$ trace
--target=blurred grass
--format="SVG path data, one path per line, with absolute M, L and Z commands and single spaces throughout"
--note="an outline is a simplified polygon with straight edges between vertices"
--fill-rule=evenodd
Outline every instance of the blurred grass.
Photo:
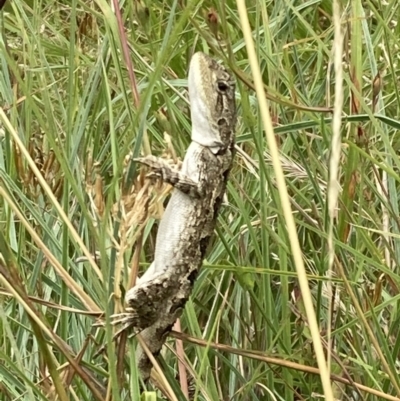
M 128 157 L 142 151 L 182 158 L 191 137 L 186 88 L 187 65 L 193 52 L 201 49 L 226 63 L 237 76 L 238 152 L 228 189 L 228 203 L 221 212 L 217 235 L 181 320 L 184 355 L 179 355 L 187 369 L 190 393 L 198 400 L 303 400 L 323 397 L 310 330 L 299 285 L 272 162 L 261 120 L 237 7 L 235 1 L 120 2 L 121 20 L 106 1 L 11 1 L 1 13 L 0 91 L 2 112 L 0 116 L 0 278 L 2 299 L 0 310 L 0 399 L 134 399 L 141 399 L 140 379 L 134 362 L 135 340 L 127 340 L 127 353 L 113 344 L 109 315 L 122 310 L 124 293 L 138 268 L 143 271 L 152 260 L 157 223 L 169 189 L 148 187 Z M 400 103 L 397 86 L 399 31 L 397 23 L 399 8 L 398 2 L 341 2 L 344 49 L 343 56 L 344 96 L 340 172 L 340 192 L 333 233 L 335 255 L 332 272 L 332 297 L 327 287 L 329 218 L 327 201 L 335 80 L 332 52 L 334 34 L 331 1 L 247 2 L 247 9 L 300 244 L 324 348 L 331 325 L 333 390 L 336 399 L 367 400 L 400 399 L 398 369 L 400 221 L 398 216 Z M 178 374 L 175 339 L 171 336 L 160 364 L 164 375 L 155 376 L 167 399 L 185 400 Z M 143 396 L 150 401 L 163 393 L 149 385 Z M 92 325 L 104 310 L 106 328 Z M 133 70 L 126 59 L 127 48 Z M 121 35 L 121 21 L 127 37 Z

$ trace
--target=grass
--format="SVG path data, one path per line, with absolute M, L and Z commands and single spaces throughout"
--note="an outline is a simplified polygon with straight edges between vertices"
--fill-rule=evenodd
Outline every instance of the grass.
M 94 1 L 12 0 L 1 13 L 0 92 L 0 284 L 2 301 L 0 308 L 0 400 L 62 400 L 187 399 L 208 400 L 307 400 L 311 399 L 400 400 L 400 381 L 398 377 L 400 256 L 399 189 L 399 126 L 400 98 L 397 86 L 399 33 L 397 2 L 338 2 L 339 13 L 329 1 L 248 1 L 246 9 L 252 35 L 248 35 L 242 1 L 119 2 Z M 150 185 L 130 160 L 143 152 L 181 160 L 191 138 L 186 75 L 191 53 L 202 50 L 227 64 L 237 78 L 238 115 L 237 138 L 238 150 L 216 236 L 176 332 L 171 335 L 153 373 L 154 381 L 142 390 L 134 358 L 135 338 L 115 345 L 109 316 L 123 310 L 124 292 L 152 260 L 157 224 L 170 188 Z M 323 371 L 327 358 L 330 362 L 331 381 Z M 341 52 L 338 23 L 345 38 Z M 103 313 L 104 327 L 94 325 Z M 264 105 L 258 67 L 266 95 Z M 335 194 L 336 174 L 341 188 Z M 280 179 L 279 160 L 285 180 Z

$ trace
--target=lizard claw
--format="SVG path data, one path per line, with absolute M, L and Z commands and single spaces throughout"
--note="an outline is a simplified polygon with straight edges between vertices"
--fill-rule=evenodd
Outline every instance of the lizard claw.
M 133 328 L 133 332 L 128 336 L 130 337 L 134 336 L 142 331 L 142 329 L 136 327 L 135 323 L 137 322 L 138 315 L 132 309 L 128 307 L 125 312 L 120 313 L 112 315 L 111 318 L 113 319 L 111 323 L 114 326 L 121 325 L 122 327 L 114 334 L 113 339 L 115 339 L 119 337 L 121 333 L 125 331 L 125 330 L 129 330 Z

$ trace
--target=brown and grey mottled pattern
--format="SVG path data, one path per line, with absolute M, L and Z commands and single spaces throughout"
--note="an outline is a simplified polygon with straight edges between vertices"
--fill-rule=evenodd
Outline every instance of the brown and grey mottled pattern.
M 209 241 L 213 233 L 224 194 L 234 154 L 234 132 L 236 121 L 235 98 L 235 85 L 231 76 L 224 67 L 203 53 L 197 53 L 192 57 L 189 73 L 189 91 L 191 106 L 192 130 L 192 141 L 187 151 L 180 171 L 174 169 L 162 159 L 150 155 L 136 160 L 150 168 L 150 176 L 155 176 L 172 185 L 174 190 L 161 221 L 157 235 L 154 261 L 135 286 L 126 293 L 127 309 L 118 319 L 127 328 L 133 328 L 134 332 L 140 332 L 151 352 L 156 356 L 160 351 L 177 318 L 181 315 L 185 304 L 191 294 L 194 282 L 201 267 Z M 137 351 L 137 360 L 140 371 L 144 380 L 149 378 L 152 365 L 140 346 Z

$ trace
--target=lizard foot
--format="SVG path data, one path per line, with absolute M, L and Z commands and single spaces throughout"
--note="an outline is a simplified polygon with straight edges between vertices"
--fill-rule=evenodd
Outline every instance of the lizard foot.
M 146 174 L 146 178 L 150 179 L 154 181 L 160 179 L 162 180 L 165 175 L 165 169 L 170 168 L 164 160 L 156 157 L 152 155 L 147 156 L 133 159 L 134 161 L 144 165 L 151 170 Z
M 132 330 L 132 333 L 130 333 L 129 337 L 134 336 L 139 333 L 144 329 L 139 327 L 138 326 L 138 321 L 140 321 L 140 318 L 136 312 L 131 308 L 127 308 L 125 312 L 117 314 L 111 315 L 112 322 L 110 323 L 114 326 L 121 325 L 121 328 L 115 333 L 113 338 L 114 340 L 120 336 L 120 334 L 126 330 Z
M 147 156 L 133 159 L 133 161 L 144 165 L 152 169 L 153 170 L 157 171 L 161 170 L 164 166 L 168 166 L 164 159 L 158 158 L 155 156 L 151 155 L 147 155 Z

